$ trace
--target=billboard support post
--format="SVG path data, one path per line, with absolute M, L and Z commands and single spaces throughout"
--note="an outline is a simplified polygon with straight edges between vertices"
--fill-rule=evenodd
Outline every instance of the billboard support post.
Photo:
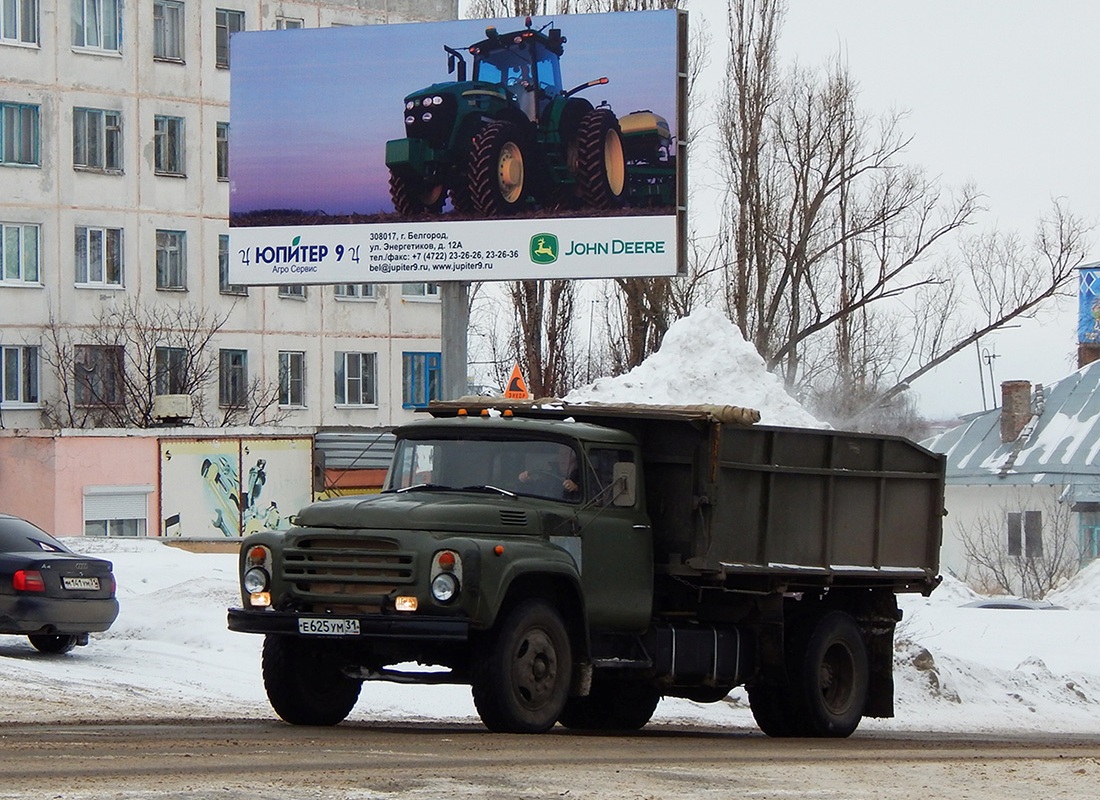
M 441 393 L 444 399 L 456 400 L 468 393 L 467 358 L 467 334 L 469 323 L 469 282 L 459 281 L 448 281 L 440 284 L 441 312 L 442 382 Z

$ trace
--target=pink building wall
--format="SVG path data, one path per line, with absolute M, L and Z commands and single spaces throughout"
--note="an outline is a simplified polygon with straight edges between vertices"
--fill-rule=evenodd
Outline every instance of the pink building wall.
M 147 502 L 147 519 L 156 521 L 159 502 L 159 453 L 157 436 L 97 436 L 75 432 L 25 431 L 0 431 L 0 511 L 23 517 L 57 536 L 83 536 L 83 497 L 87 487 L 131 485 L 152 487 Z

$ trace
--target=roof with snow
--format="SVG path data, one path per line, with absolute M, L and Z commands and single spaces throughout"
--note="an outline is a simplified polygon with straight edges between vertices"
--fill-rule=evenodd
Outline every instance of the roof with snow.
M 1001 408 L 975 415 L 967 422 L 924 442 L 925 447 L 947 455 L 947 485 L 1000 484 L 1048 484 L 1067 486 L 1072 500 L 1079 502 L 1100 502 L 1100 364 L 1098 360 L 1047 387 L 1036 387 L 1032 396 L 1033 415 L 1014 442 L 1002 443 L 1000 428 Z

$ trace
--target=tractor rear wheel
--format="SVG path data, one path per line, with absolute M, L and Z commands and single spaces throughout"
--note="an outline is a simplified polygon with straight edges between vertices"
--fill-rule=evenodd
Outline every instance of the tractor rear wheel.
M 475 210 L 484 216 L 498 216 L 508 214 L 520 208 L 528 192 L 528 172 L 525 165 L 525 152 L 517 125 L 504 121 L 496 121 L 488 125 L 473 138 L 468 177 L 469 191 Z
M 425 213 L 440 214 L 446 195 L 445 189 L 442 185 L 429 183 L 419 179 L 392 173 L 389 180 L 391 198 L 396 212 L 403 216 L 413 216 Z
M 576 139 L 576 175 L 583 199 L 587 205 L 600 209 L 614 208 L 622 205 L 626 197 L 626 163 L 618 120 L 609 108 L 597 107 L 586 113 L 579 126 Z

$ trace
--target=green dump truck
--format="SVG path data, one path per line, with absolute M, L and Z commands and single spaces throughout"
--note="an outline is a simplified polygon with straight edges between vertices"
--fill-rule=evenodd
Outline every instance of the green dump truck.
M 397 428 L 394 458 L 382 493 L 322 501 L 299 511 L 290 530 L 252 534 L 241 543 L 242 606 L 228 611 L 230 629 L 265 635 L 262 668 L 267 695 L 279 716 L 293 724 L 330 725 L 342 721 L 357 703 L 364 680 L 469 684 L 483 723 L 496 732 L 544 732 L 557 723 L 573 729 L 637 730 L 648 722 L 662 696 L 717 703 L 735 686 L 745 685 L 755 719 L 767 735 L 841 737 L 852 734 L 863 716 L 893 716 L 893 643 L 899 592 L 929 593 L 937 586 L 944 482 L 944 458 L 900 437 L 757 425 L 757 413 L 737 407 L 655 407 L 476 400 L 432 404 L 431 417 Z

